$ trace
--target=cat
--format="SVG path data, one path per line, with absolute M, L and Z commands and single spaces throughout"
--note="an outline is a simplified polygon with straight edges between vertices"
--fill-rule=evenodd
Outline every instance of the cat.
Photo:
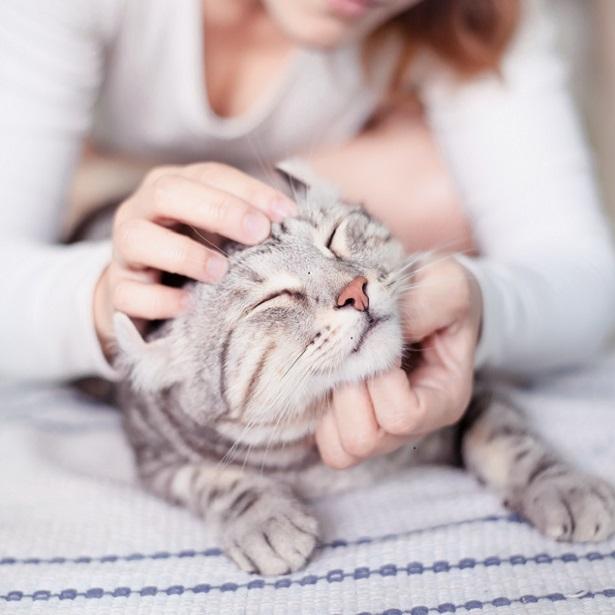
M 127 316 L 116 313 L 117 367 L 124 375 L 119 394 L 126 432 L 133 449 L 140 480 L 149 491 L 202 517 L 224 551 L 245 572 L 279 576 L 304 567 L 319 542 L 318 523 L 305 504 L 306 499 L 367 484 L 409 464 L 434 461 L 461 462 L 477 479 L 500 494 L 505 504 L 549 537 L 564 541 L 595 541 L 607 538 L 615 529 L 615 492 L 605 481 L 580 473 L 557 456 L 531 430 L 523 416 L 505 397 L 479 387 L 462 421 L 391 453 L 339 472 L 323 465 L 314 446 L 314 427 L 331 402 L 331 393 L 341 382 L 358 381 L 393 367 L 404 353 L 399 308 L 400 299 L 421 257 L 406 255 L 399 242 L 361 207 L 343 203 L 329 186 L 306 186 L 291 177 L 300 214 L 272 226 L 271 237 L 253 248 L 227 242 L 230 270 L 219 284 L 189 283 L 190 309 L 143 338 Z

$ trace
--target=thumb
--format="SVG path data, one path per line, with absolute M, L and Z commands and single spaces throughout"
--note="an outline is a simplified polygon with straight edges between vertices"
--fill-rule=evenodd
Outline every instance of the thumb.
M 436 332 L 449 327 L 466 315 L 471 302 L 471 291 L 467 276 L 462 266 L 450 256 L 432 261 L 423 266 L 416 275 L 411 288 L 404 298 L 402 308 L 404 316 L 404 333 L 407 340 L 412 341 L 420 341 Z

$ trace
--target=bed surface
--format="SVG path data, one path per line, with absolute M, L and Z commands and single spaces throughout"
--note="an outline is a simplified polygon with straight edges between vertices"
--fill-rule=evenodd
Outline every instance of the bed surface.
M 580 545 L 559 544 L 543 538 L 500 506 L 497 499 L 459 469 L 425 467 L 409 470 L 370 488 L 313 503 L 323 527 L 323 543 L 307 569 L 284 577 L 265 579 L 241 573 L 213 546 L 205 523 L 146 494 L 135 486 L 130 454 L 121 432 L 118 413 L 104 406 L 94 405 L 66 389 L 0 385 L 0 614 L 45 613 L 114 614 L 295 613 L 408 613 L 415 615 L 436 613 L 569 614 L 615 614 L 615 541 Z M 585 468 L 615 481 L 615 358 L 614 354 L 582 371 L 553 378 L 537 387 L 515 391 L 515 397 L 529 409 L 537 428 L 567 456 Z

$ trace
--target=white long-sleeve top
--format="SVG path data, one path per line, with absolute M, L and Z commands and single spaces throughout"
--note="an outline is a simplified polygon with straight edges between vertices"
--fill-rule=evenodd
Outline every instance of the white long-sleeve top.
M 338 142 L 356 133 L 377 104 L 382 83 L 377 80 L 364 84 L 358 44 L 331 51 L 299 50 L 279 79 L 272 83 L 247 114 L 224 120 L 209 109 L 203 76 L 201 0 L 1 0 L 0 11 L 0 378 L 61 380 L 86 375 L 112 376 L 95 336 L 92 305 L 94 285 L 110 256 L 110 242 L 59 245 L 60 225 L 69 184 L 84 135 L 113 151 L 174 163 L 215 160 L 249 169 L 257 153 L 269 160 L 280 159 L 322 141 Z M 432 130 L 457 182 L 482 256 L 464 261 L 480 282 L 484 303 L 483 327 L 477 364 L 529 376 L 586 360 L 604 343 L 615 318 L 615 256 L 596 193 L 590 162 L 567 91 L 565 70 L 552 45 L 549 25 L 538 5 L 529 0 L 524 23 L 506 57 L 500 76 L 484 76 L 462 84 L 440 66 L 416 71 Z

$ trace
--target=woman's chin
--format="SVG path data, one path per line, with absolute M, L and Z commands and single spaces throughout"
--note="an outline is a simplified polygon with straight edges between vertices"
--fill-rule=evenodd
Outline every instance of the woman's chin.
M 288 11 L 279 9 L 274 10 L 278 7 L 273 7 L 271 13 L 280 28 L 295 44 L 306 47 L 325 50 L 335 48 L 346 42 L 352 34 L 353 29 L 345 22 L 327 13 L 315 15 L 306 15 L 297 10 Z

